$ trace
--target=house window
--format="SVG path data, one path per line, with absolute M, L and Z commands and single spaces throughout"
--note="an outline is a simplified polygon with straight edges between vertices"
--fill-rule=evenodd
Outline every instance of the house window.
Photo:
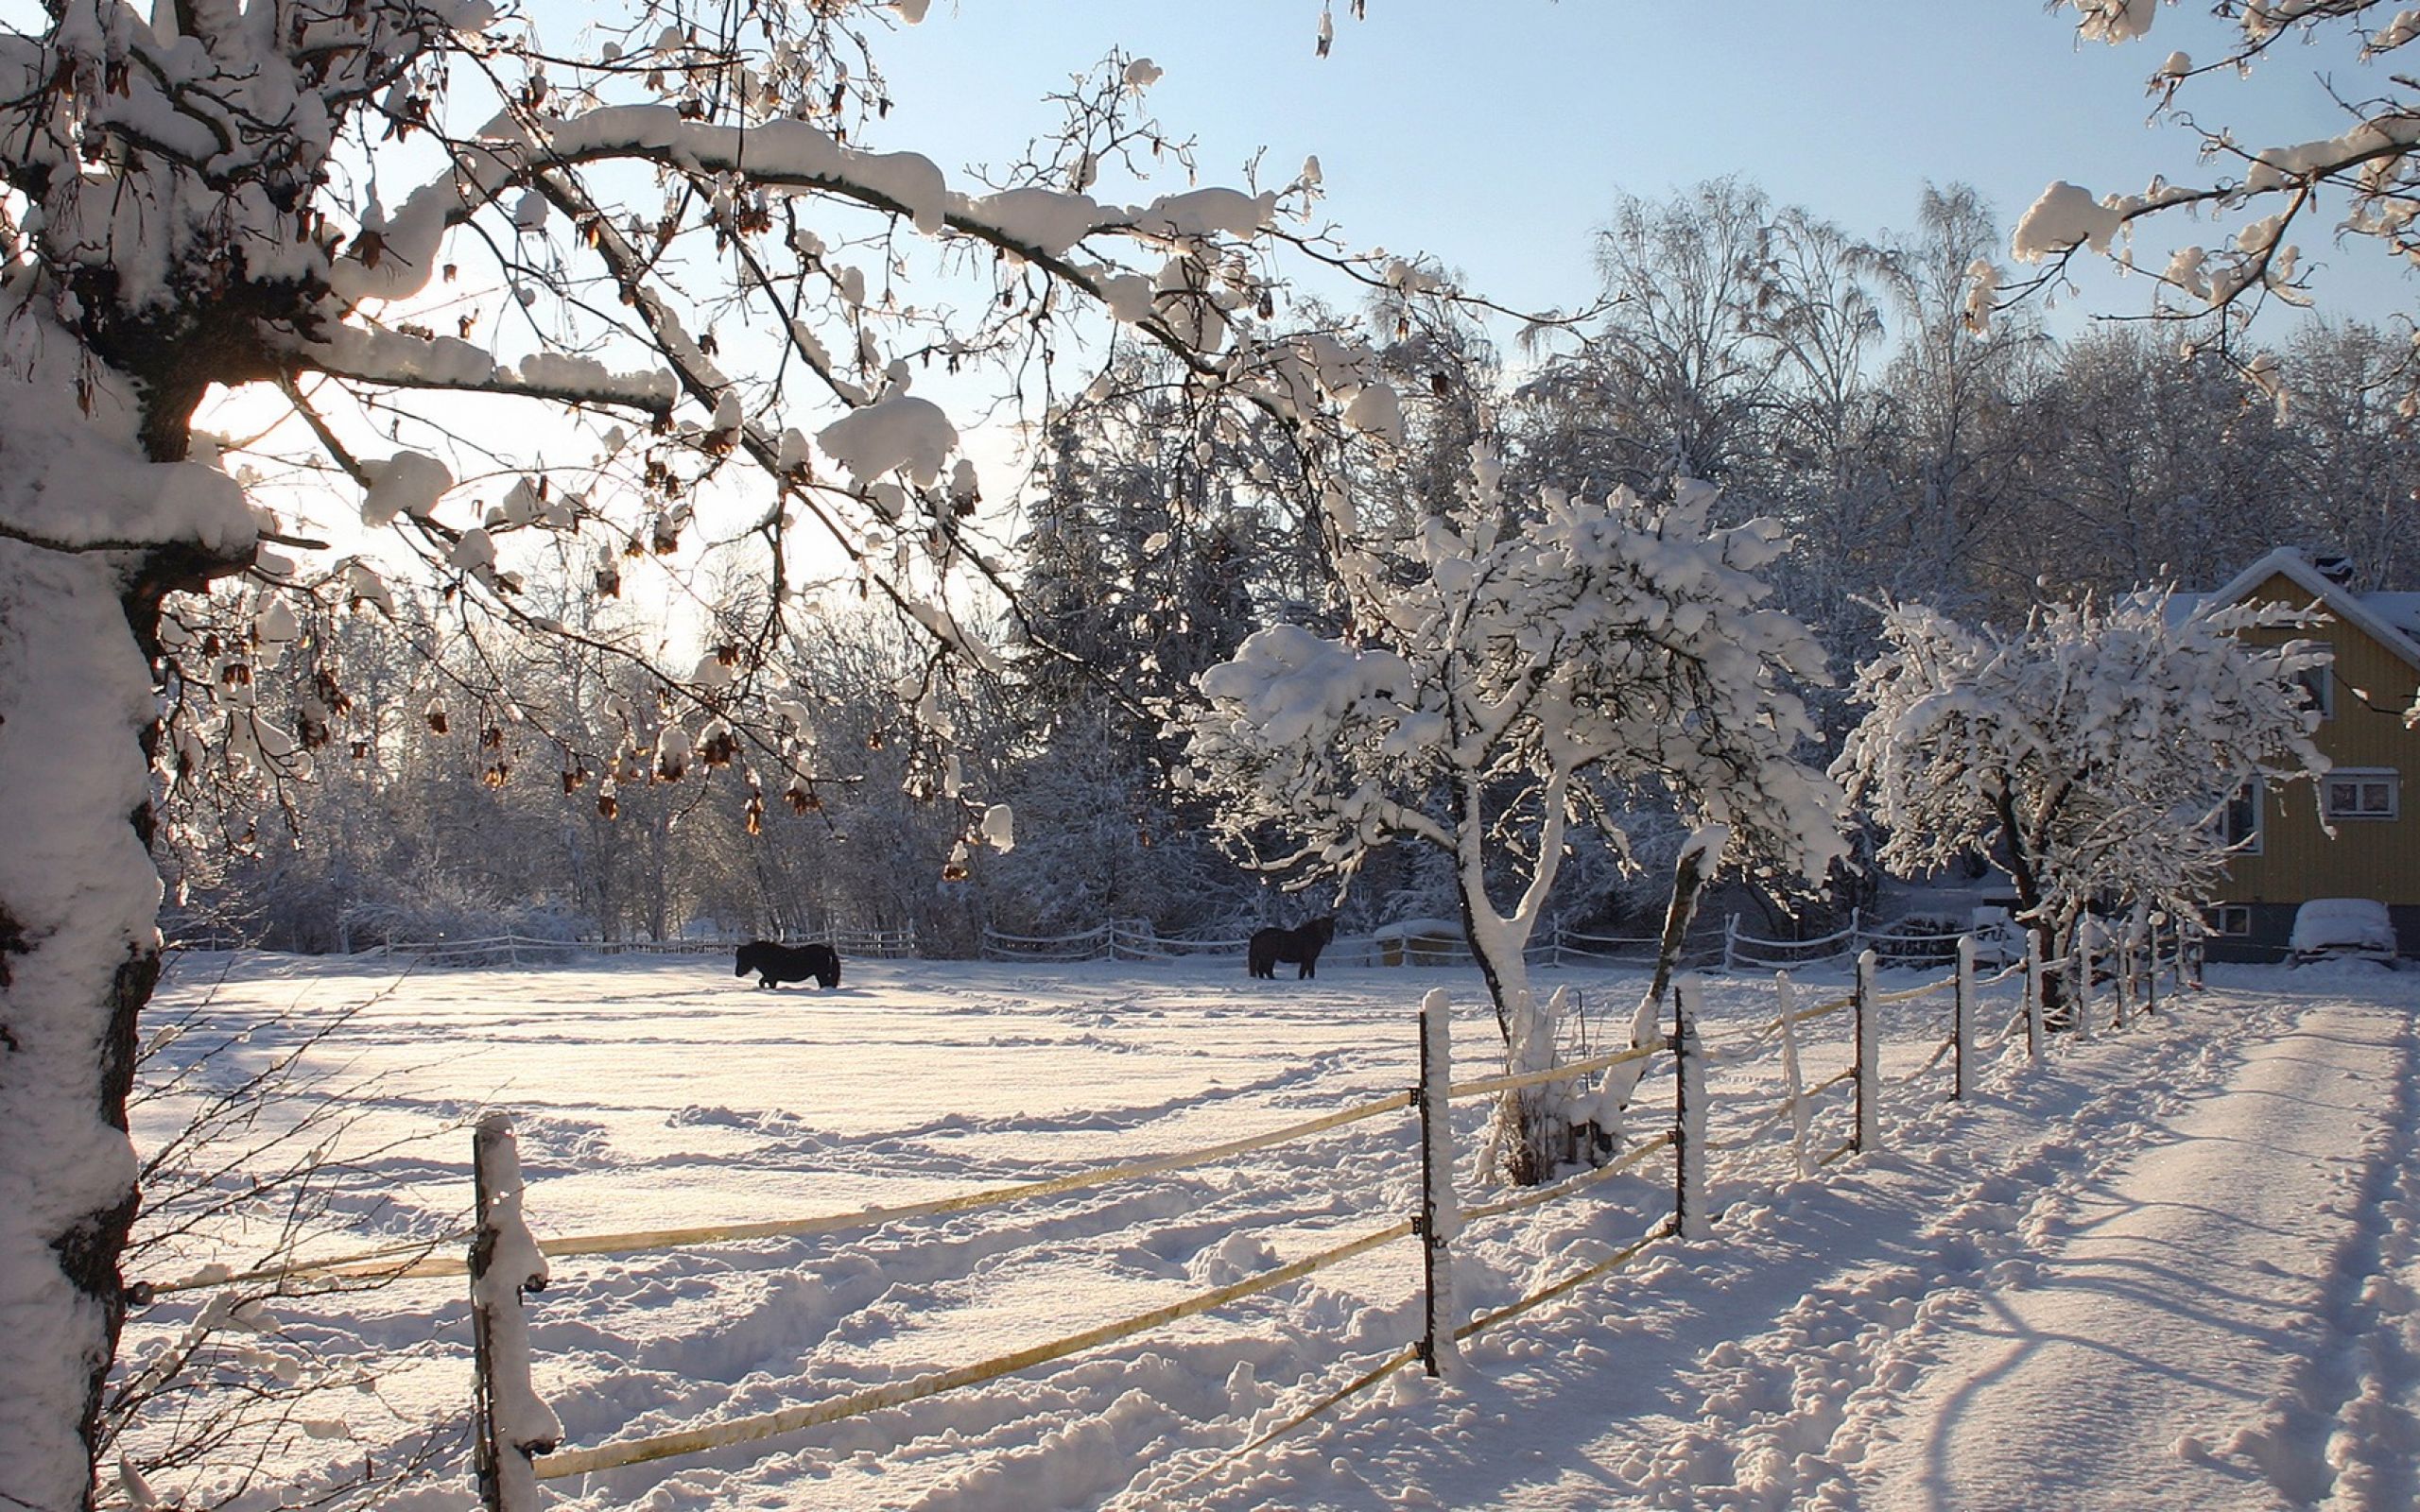
M 2327 774 L 2324 786 L 2325 817 L 2329 820 L 2392 820 L 2398 816 L 2399 783 L 2397 772 L 2393 769 L 2341 769 Z
M 2252 933 L 2251 908 L 2247 905 L 2223 903 L 2212 906 L 2207 913 L 2208 923 L 2213 934 L 2223 936 L 2246 936 Z
M 2221 838 L 2235 852 L 2242 854 L 2260 854 L 2263 849 L 2264 820 L 2263 783 L 2256 780 L 2244 784 L 2227 803 L 2221 815 Z
M 2314 708 L 2323 721 L 2335 718 L 2333 663 L 2333 645 L 2328 643 L 2313 643 L 2309 649 L 2329 658 L 2327 664 L 2308 668 L 2297 674 L 2297 679 L 2308 694 L 2308 706 Z

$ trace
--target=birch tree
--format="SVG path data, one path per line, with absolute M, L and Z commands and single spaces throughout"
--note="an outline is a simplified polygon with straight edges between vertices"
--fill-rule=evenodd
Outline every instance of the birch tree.
M 1337 638 L 1287 623 L 1254 632 L 1233 659 L 1201 676 L 1201 704 L 1184 717 L 1191 770 L 1226 799 L 1219 824 L 1241 847 L 1272 827 L 1297 845 L 1257 859 L 1270 869 L 1348 876 L 1378 848 L 1400 839 L 1435 848 L 1453 858 L 1464 929 L 1489 988 L 1511 1071 L 1545 1070 L 1555 1057 L 1553 1026 L 1532 993 L 1524 953 L 1551 898 L 1568 847 L 1591 830 L 1621 848 L 1624 807 L 1650 796 L 1669 801 L 1692 826 L 1728 826 L 1734 858 L 1814 877 L 1842 850 L 1838 790 L 1795 754 L 1815 734 L 1793 680 L 1821 676 L 1821 654 L 1797 622 L 1767 606 L 1762 573 L 1785 548 L 1783 531 L 1768 519 L 1710 530 L 1711 486 L 1683 481 L 1668 502 L 1647 502 L 1624 488 L 1593 501 L 1546 490 L 1521 499 L 1503 491 L 1497 456 L 1482 446 L 1461 506 L 1430 517 L 1398 553 L 1363 543 L 1344 557 L 1351 628 Z M 1497 1168 L 1516 1182 L 1543 1181 L 1571 1146 L 1556 1100 L 1537 1088 L 1509 1094 L 1496 1118 Z

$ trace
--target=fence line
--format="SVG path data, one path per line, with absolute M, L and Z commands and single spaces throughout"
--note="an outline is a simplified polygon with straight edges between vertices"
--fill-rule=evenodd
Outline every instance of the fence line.
M 1847 927 L 1803 940 L 1769 939 L 1742 931 L 1736 912 L 1720 926 L 1701 926 L 1684 942 L 1679 964 L 1686 968 L 1733 971 L 1776 966 L 1805 966 L 1853 958 L 1867 948 L 1881 949 L 1884 966 L 1945 963 L 1957 941 L 1974 932 L 1911 933 L 1866 922 L 1856 909 Z M 1243 954 L 1249 938 L 1161 936 L 1148 920 L 1111 920 L 1084 930 L 1051 936 L 1018 935 L 984 926 L 979 952 L 986 960 L 1063 964 L 1093 960 L 1169 961 L 1208 954 Z M 1469 965 L 1474 959 L 1467 943 L 1457 935 L 1390 935 L 1391 924 L 1369 936 L 1340 937 L 1331 943 L 1322 958 L 1338 964 L 1382 965 L 1391 952 L 1405 965 Z M 1571 928 L 1557 919 L 1546 923 L 1523 950 L 1528 963 L 1551 967 L 1652 957 L 1662 945 L 1661 935 L 1632 936 L 1597 935 Z M 1919 962 L 1898 958 L 1912 952 L 1926 957 Z
M 524 1202 L 509 1124 L 498 1113 L 481 1121 L 478 1177 L 482 1227 L 468 1262 L 425 1253 L 399 1269 L 371 1263 L 426 1248 L 423 1244 L 244 1273 L 245 1280 L 355 1274 L 473 1276 L 482 1342 L 475 1359 L 483 1496 L 490 1506 L 518 1512 L 517 1486 L 596 1471 L 680 1456 L 795 1431 L 922 1400 L 1149 1331 L 1270 1290 L 1402 1238 L 1420 1235 L 1429 1249 L 1427 1340 L 1395 1355 L 1254 1443 L 1315 1416 L 1415 1358 L 1441 1371 L 1458 1342 L 1511 1320 L 1628 1263 L 1657 1239 L 1708 1237 L 1708 1151 L 1744 1149 L 1787 1116 L 1804 1173 L 1806 1108 L 1844 1081 L 1855 1085 L 1854 1134 L 1815 1164 L 1879 1147 L 1880 1007 L 1954 991 L 1953 1027 L 1918 1072 L 1891 1079 L 1901 1086 L 1928 1075 L 1946 1055 L 1959 1055 L 1951 1096 L 1963 1095 L 1976 989 L 2018 974 L 2009 970 L 1978 983 L 1972 944 L 1961 944 L 1953 975 L 1886 993 L 1875 988 L 1876 950 L 1859 953 L 1855 991 L 1801 1009 L 1793 1005 L 1786 971 L 1774 983 L 1780 1011 L 1720 1058 L 1731 1064 L 1778 1032 L 1789 1094 L 1741 1132 L 1719 1143 L 1707 1138 L 1703 1050 L 1693 1024 L 1698 977 L 1675 982 L 1673 1025 L 1648 1043 L 1536 1071 L 1452 1082 L 1442 1047 L 1428 1043 L 1443 1022 L 1443 989 L 1429 993 L 1420 1087 L 1210 1146 L 916 1203 L 793 1219 L 513 1242 L 515 1270 L 502 1283 L 478 1280 L 496 1241 L 485 1215 L 509 1210 L 516 1226 Z M 1428 1109 L 1421 1217 L 1399 1220 L 1248 1278 L 1041 1344 L 830 1400 L 585 1449 L 558 1450 L 540 1429 L 552 1419 L 515 1370 L 513 1350 L 490 1350 L 486 1337 L 520 1337 L 520 1294 L 544 1281 L 544 1256 L 607 1255 L 747 1239 L 797 1236 L 1004 1204 L 1179 1170 L 1331 1131 L 1414 1105 Z M 1665 1053 L 1676 1057 L 1674 1125 L 1600 1167 L 1541 1188 L 1461 1210 L 1452 1183 L 1450 1145 L 1435 1160 L 1446 1101 L 1587 1077 Z M 1528 1297 L 1456 1326 L 1441 1308 L 1451 1295 L 1450 1247 L 1464 1223 L 1521 1211 L 1572 1195 L 1633 1169 L 1667 1149 L 1674 1152 L 1673 1214 L 1633 1243 Z M 1799 1084 L 1791 1025 L 1847 1007 L 1856 1011 L 1852 1066 L 1806 1087 Z M 2135 997 L 2138 963 L 2173 967 L 2181 988 L 2192 941 L 2180 931 L 2165 963 L 2154 928 L 2146 952 L 2111 940 L 2106 950 L 2118 976 L 2110 1026 L 2124 1029 L 2135 1003 L 2150 1013 L 2156 988 Z M 2068 956 L 2046 963 L 2031 949 L 2021 969 L 2029 1030 L 2052 974 L 2072 968 L 2080 987 L 2090 984 L 2096 948 L 2085 940 Z M 2094 1005 L 2081 994 L 2073 1004 L 2073 1032 L 2087 1034 Z M 235 1278 L 194 1279 L 153 1290 L 222 1283 Z M 1101 928 L 1115 939 L 1123 923 Z
M 1521 1089 L 1564 1080 L 1635 1060 L 1646 1058 L 1668 1047 L 1661 1038 L 1651 1043 L 1527 1073 L 1500 1074 L 1454 1084 L 1448 1093 L 1455 1100 Z
M 535 936 L 508 933 L 491 936 L 422 940 L 388 939 L 351 954 L 356 958 L 388 958 L 400 955 L 442 965 L 525 965 L 528 959 L 556 960 L 575 954 L 622 955 L 636 954 L 695 955 L 719 954 L 747 943 L 750 936 L 703 937 L 665 940 L 617 940 Z M 831 930 L 799 936 L 793 943 L 826 943 L 844 955 L 858 958 L 901 958 L 917 954 L 918 943 L 914 929 L 891 930 Z
M 1409 1107 L 1412 1096 L 1408 1091 L 1274 1129 L 1206 1146 L 1043 1179 L 913 1203 L 786 1219 L 539 1239 L 538 1250 L 548 1258 L 608 1257 L 760 1239 L 808 1236 L 1040 1198 L 1200 1165 L 1322 1133 Z M 151 1296 L 242 1281 L 290 1279 L 348 1279 L 417 1280 L 457 1278 L 468 1273 L 464 1257 L 427 1253 L 441 1239 L 324 1260 L 259 1268 L 230 1277 L 202 1276 L 152 1285 Z M 378 1263 L 380 1260 L 418 1252 L 420 1258 L 401 1266 Z
M 1671 1146 L 1675 1137 L 1668 1129 L 1636 1146 L 1603 1166 L 1571 1177 L 1561 1182 L 1507 1198 L 1465 1208 L 1461 1211 L 1464 1221 L 1474 1221 L 1524 1210 L 1564 1197 L 1630 1170 L 1649 1157 Z

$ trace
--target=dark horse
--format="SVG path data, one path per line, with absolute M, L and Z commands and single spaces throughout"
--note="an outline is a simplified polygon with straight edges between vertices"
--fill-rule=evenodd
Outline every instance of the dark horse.
M 780 983 L 804 981 L 811 977 L 826 989 L 837 988 L 840 978 L 840 962 L 834 948 L 825 944 L 789 946 L 759 939 L 738 947 L 734 976 L 744 976 L 752 970 L 760 974 L 759 988 L 776 988 Z
M 1334 936 L 1336 925 L 1333 917 L 1317 919 L 1294 929 L 1270 927 L 1254 932 L 1249 939 L 1248 967 L 1251 977 L 1274 979 L 1274 968 L 1279 962 L 1299 963 L 1298 980 L 1314 977 L 1317 958 Z

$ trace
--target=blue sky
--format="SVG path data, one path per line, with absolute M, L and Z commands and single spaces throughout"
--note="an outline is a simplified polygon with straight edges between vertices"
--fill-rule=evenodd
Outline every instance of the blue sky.
M 2154 172 L 2192 178 L 2194 141 L 2176 126 L 2151 123 L 2143 81 L 2172 48 L 2214 59 L 2225 35 L 2198 1 L 2163 9 L 2149 41 L 2122 47 L 2077 43 L 2070 14 L 2050 15 L 2032 0 L 1369 0 L 1366 21 L 1339 13 L 1333 55 L 1315 59 L 1316 0 L 936 0 L 927 21 L 879 46 L 901 109 L 880 130 L 879 146 L 917 147 L 951 168 L 1000 157 L 1048 119 L 1038 97 L 1116 43 L 1166 69 L 1150 98 L 1166 125 L 1199 137 L 1205 181 L 1238 182 L 1243 160 L 1265 146 L 1278 185 L 1309 152 L 1322 159 L 1330 215 L 1356 245 L 1435 253 L 1490 297 L 1527 307 L 1577 303 L 1592 290 L 1589 239 L 1621 189 L 1651 197 L 1734 172 L 1861 234 L 1908 226 L 1923 182 L 1973 182 L 2010 223 L 2049 181 L 2063 177 L 2100 192 L 2139 190 Z M 2250 79 L 2212 78 L 2191 96 L 2205 116 L 2265 145 L 2337 134 L 2343 127 L 2313 76 L 2333 65 L 2342 83 L 2358 72 L 2331 54 L 2293 46 Z M 2339 249 L 2304 237 L 2306 257 L 2323 261 L 2323 299 L 2334 312 L 2379 319 L 2414 302 L 2415 285 L 2367 245 Z M 2079 305 L 2139 309 L 2150 285 L 2094 279 Z M 2209 227 L 2177 227 L 2176 234 L 2201 241 Z

